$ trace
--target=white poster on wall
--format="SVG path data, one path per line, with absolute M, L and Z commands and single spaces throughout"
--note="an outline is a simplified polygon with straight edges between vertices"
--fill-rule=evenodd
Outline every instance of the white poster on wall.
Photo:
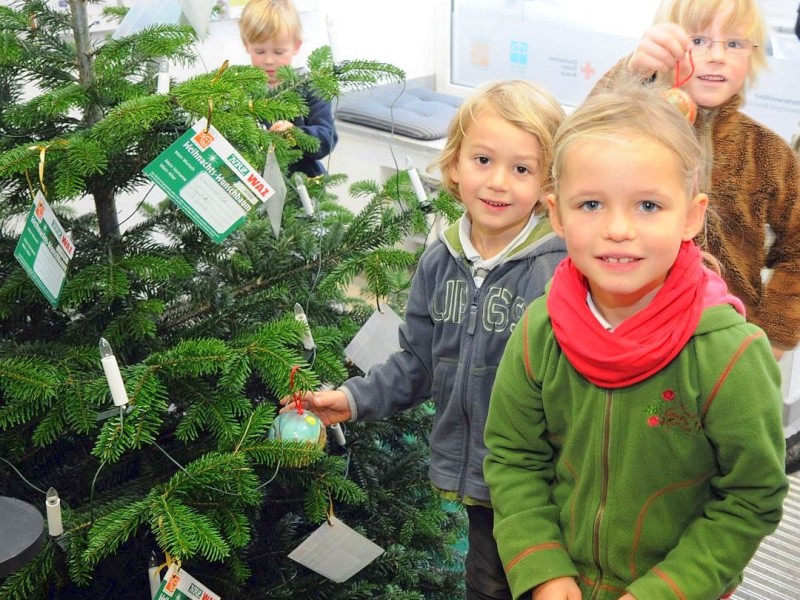
M 621 58 L 635 48 L 638 39 L 603 33 L 579 31 L 572 25 L 536 17 L 523 22 L 509 22 L 501 19 L 493 20 L 484 13 L 464 11 L 453 16 L 453 59 L 452 78 L 454 84 L 474 87 L 488 80 L 511 79 L 523 79 L 538 82 L 552 92 L 561 103 L 568 106 L 576 106 L 586 97 L 601 76 Z M 586 38 L 591 34 L 591 44 Z
M 537 10 L 519 9 L 512 15 L 502 11 L 491 12 L 477 5 L 455 11 L 452 16 L 452 84 L 473 87 L 486 81 L 502 79 L 525 79 L 538 82 L 550 90 L 564 106 L 576 107 L 590 92 L 600 77 L 623 57 L 635 49 L 647 24 L 641 14 L 635 24 L 627 22 L 614 29 L 597 19 L 590 23 L 587 14 L 570 14 L 566 9 L 568 3 L 550 1 L 539 5 Z M 792 32 L 783 34 L 771 29 L 768 49 L 769 68 L 760 73 L 756 85 L 747 91 L 743 111 L 773 130 L 788 141 L 800 131 L 800 88 L 797 84 L 797 75 L 800 71 L 800 42 Z

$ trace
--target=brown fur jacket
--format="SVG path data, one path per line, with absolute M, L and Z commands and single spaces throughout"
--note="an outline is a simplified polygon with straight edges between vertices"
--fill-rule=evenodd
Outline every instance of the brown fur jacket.
M 724 105 L 710 112 L 700 111 L 695 126 L 700 140 L 710 152 L 708 159 L 712 164 L 709 185 L 706 190 L 710 198 L 707 237 L 707 249 L 723 264 L 723 275 L 731 292 L 744 302 L 749 320 L 764 329 L 772 345 L 788 350 L 800 343 L 800 166 L 797 155 L 781 137 L 738 110 L 742 100 L 736 95 Z M 762 268 L 771 270 L 762 283 Z
M 713 111 L 700 110 L 695 123 L 696 132 L 707 153 L 707 171 L 701 183 L 701 191 L 710 195 L 705 247 L 719 261 L 723 269 L 722 275 L 731 292 L 745 303 L 748 320 L 764 329 L 773 346 L 787 350 L 800 344 L 800 161 L 785 140 L 766 127 L 739 111 L 743 98 L 737 95 Z M 592 93 L 612 84 L 613 78 L 623 72 L 629 57 L 625 57 L 599 81 Z

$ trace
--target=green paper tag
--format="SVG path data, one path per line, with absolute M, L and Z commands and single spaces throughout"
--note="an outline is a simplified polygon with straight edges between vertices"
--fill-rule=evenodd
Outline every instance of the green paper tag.
M 251 210 L 274 194 L 272 188 L 213 126 L 206 128 L 206 120 L 202 119 L 144 168 L 143 172 L 166 193 L 177 206 L 218 244 L 241 225 Z
M 174 563 L 168 570 L 159 588 L 154 600 L 220 600 L 220 596 L 210 591 L 202 584 L 183 569 L 178 570 L 178 568 Z
M 74 254 L 74 247 L 71 239 L 64 230 L 40 190 L 36 195 L 23 230 L 14 252 L 15 257 L 31 279 L 44 295 L 53 308 L 57 308 L 69 264 Z

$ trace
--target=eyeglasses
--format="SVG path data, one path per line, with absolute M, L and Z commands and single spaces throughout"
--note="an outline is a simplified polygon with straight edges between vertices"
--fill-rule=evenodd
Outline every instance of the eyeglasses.
M 692 46 L 692 51 L 694 55 L 702 55 L 710 51 L 715 43 L 721 43 L 725 53 L 733 57 L 744 57 L 748 56 L 752 49 L 759 45 L 750 40 L 742 39 L 712 40 L 706 36 L 691 36 Z

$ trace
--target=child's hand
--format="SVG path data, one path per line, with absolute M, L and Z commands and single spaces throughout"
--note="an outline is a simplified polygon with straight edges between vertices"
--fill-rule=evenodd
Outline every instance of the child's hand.
M 272 124 L 269 129 L 270 132 L 282 132 L 290 130 L 294 127 L 293 123 L 285 120 L 281 120 Z
M 304 409 L 310 410 L 318 416 L 326 426 L 336 423 L 347 421 L 352 417 L 349 404 L 346 396 L 343 392 L 336 390 L 322 390 L 324 391 L 305 392 L 301 402 Z M 288 411 L 294 406 L 292 396 L 286 396 L 279 401 L 282 406 L 281 413 Z
M 532 600 L 582 600 L 582 595 L 576 581 L 571 577 L 561 577 L 553 579 L 541 584 L 534 589 L 532 595 Z
M 691 40 L 689 36 L 681 27 L 674 23 L 662 23 L 652 27 L 645 32 L 637 48 L 628 62 L 627 69 L 630 73 L 635 73 L 646 75 L 656 72 L 663 72 L 673 70 L 679 61 L 683 60 L 691 46 Z
M 627 593 L 618 600 L 636 600 L 636 598 L 630 594 L 628 593 Z

